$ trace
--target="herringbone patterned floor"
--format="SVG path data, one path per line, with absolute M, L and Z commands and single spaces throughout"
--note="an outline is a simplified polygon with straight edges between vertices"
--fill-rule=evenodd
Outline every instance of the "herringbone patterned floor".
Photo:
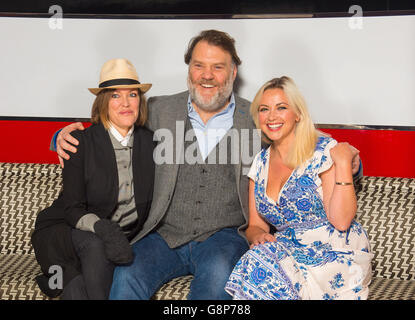
M 374 276 L 394 279 L 409 280 L 415 280 L 415 179 L 393 178 L 364 177 L 362 183 L 357 187 L 358 206 L 357 220 L 364 226 L 368 233 L 375 256 L 373 263 Z
M 358 206 L 357 220 L 367 229 L 375 257 L 373 262 L 374 276 L 370 289 L 369 299 L 415 299 L 415 226 L 415 179 L 364 177 L 357 188 Z M 0 187 L 1 191 L 0 210 L 1 235 L 0 244 L 0 299 L 46 299 L 34 282 L 34 277 L 41 272 L 36 262 L 30 242 L 30 238 L 37 212 L 50 205 L 57 196 L 61 188 L 61 170 L 58 165 L 0 163 Z M 174 279 L 163 286 L 152 299 L 184 299 L 188 293 L 191 276 Z

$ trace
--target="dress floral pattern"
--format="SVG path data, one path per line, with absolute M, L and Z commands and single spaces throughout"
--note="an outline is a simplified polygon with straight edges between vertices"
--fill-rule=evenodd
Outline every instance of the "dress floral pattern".
M 321 136 L 318 141 L 313 156 L 303 164 L 294 170 L 281 189 L 277 203 L 266 195 L 266 184 L 268 179 L 269 155 L 270 149 L 263 149 L 256 157 L 248 175 L 255 183 L 255 199 L 257 211 L 268 223 L 276 228 L 276 241 L 258 245 L 246 252 L 237 263 L 224 289 L 236 299 L 367 299 L 371 273 L 371 261 L 373 257 L 366 231 L 354 220 L 347 231 L 339 231 L 330 224 L 324 211 L 322 188 L 319 174 L 329 169 L 333 163 L 330 156 L 330 149 L 338 143 L 332 138 Z

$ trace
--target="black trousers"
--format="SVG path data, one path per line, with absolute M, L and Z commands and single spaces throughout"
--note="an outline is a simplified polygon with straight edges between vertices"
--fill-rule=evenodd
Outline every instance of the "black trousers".
M 91 232 L 72 229 L 72 241 L 77 255 L 81 262 L 82 273 L 74 278 L 63 288 L 63 292 L 61 296 L 61 300 L 103 300 L 108 299 L 113 277 L 114 264 L 108 260 L 105 255 L 103 241 L 97 236 Z

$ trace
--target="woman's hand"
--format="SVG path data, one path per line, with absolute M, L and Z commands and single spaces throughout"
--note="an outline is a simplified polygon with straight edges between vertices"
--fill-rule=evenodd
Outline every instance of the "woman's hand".
M 132 262 L 134 258 L 134 254 L 132 248 L 130 244 L 118 223 L 112 221 L 107 219 L 101 219 L 94 223 L 93 227 L 96 235 L 103 241 L 104 245 L 104 249 L 107 259 L 115 264 L 128 264 Z
M 249 185 L 249 222 L 248 227 L 245 232 L 246 237 L 250 244 L 251 250 L 255 246 L 260 244 L 264 244 L 266 242 L 272 242 L 276 241 L 275 237 L 269 233 L 270 227 L 257 212 L 255 204 L 255 196 L 254 192 L 255 184 L 253 180 L 250 180 Z
M 359 150 L 358 150 L 350 145 L 346 142 L 341 142 L 331 149 L 330 150 L 330 154 L 334 163 L 339 166 L 347 165 L 351 165 L 353 160 L 354 160 L 359 153 Z
M 329 221 L 337 230 L 346 231 L 350 226 L 356 213 L 357 207 L 357 202 L 353 183 L 352 168 L 352 159 L 358 154 L 358 150 L 354 148 L 352 149 L 348 143 L 339 143 L 329 151 L 334 163 L 334 165 L 328 170 L 322 173 L 321 175 L 323 194 L 323 201 L 327 217 Z
M 276 238 L 272 235 L 270 233 L 264 232 L 260 232 L 262 233 L 257 233 L 256 235 L 252 237 L 250 247 L 251 250 L 254 246 L 261 244 L 263 244 L 266 242 L 275 242 L 276 240 Z

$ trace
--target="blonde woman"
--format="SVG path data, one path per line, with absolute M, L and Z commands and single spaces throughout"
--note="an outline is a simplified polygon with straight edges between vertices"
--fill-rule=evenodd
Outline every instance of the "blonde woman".
M 224 289 L 236 299 L 366 299 L 368 295 L 368 286 L 371 276 L 371 260 L 373 256 L 365 230 L 354 219 L 357 207 L 351 167 L 353 155 L 347 143 L 339 143 L 316 130 L 308 112 L 305 101 L 292 79 L 285 76 L 268 81 L 262 86 L 251 105 L 251 114 L 257 127 L 261 130 L 264 141 L 271 145 L 257 155 L 248 174 L 250 179 L 249 194 L 249 224 L 245 234 L 252 248 L 238 261 Z M 271 234 L 271 226 L 277 230 Z

